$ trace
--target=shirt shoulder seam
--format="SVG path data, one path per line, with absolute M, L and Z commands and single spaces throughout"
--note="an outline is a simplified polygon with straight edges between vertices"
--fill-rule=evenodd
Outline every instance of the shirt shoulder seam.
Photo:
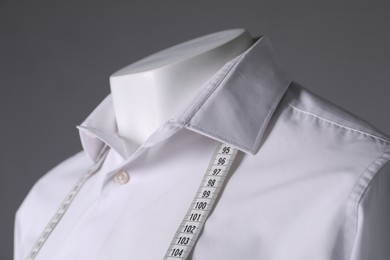
M 371 137 L 375 139 L 379 140 L 386 143 L 390 145 L 390 140 L 385 139 L 380 137 L 363 131 L 353 128 L 347 126 L 336 122 L 318 115 L 314 113 L 304 110 L 301 109 L 287 102 L 287 104 L 295 110 L 299 112 L 307 114 L 315 117 L 321 120 L 325 121 L 343 128 L 354 132 L 362 134 L 366 136 Z
M 345 253 L 348 260 L 352 251 L 353 243 L 355 239 L 358 227 L 358 210 L 359 206 L 367 191 L 377 178 L 381 171 L 390 161 L 390 147 L 389 147 L 371 162 L 362 172 L 357 179 L 355 185 L 352 187 L 350 195 L 348 196 L 347 209 L 345 221 L 344 225 L 345 231 L 345 237 L 346 249 Z

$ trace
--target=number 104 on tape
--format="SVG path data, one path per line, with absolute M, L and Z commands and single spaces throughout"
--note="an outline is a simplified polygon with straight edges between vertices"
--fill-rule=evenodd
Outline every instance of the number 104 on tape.
M 203 226 L 217 199 L 233 161 L 237 153 L 237 149 L 231 146 L 222 143 L 216 150 L 212 157 L 212 158 L 195 196 L 187 212 L 175 234 L 174 238 L 172 240 L 164 258 L 166 260 L 186 259 L 195 245 Z

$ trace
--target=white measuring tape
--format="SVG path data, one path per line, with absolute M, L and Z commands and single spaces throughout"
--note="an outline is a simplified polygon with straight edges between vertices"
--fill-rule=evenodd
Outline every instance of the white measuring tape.
M 237 153 L 237 149 L 231 146 L 225 144 L 221 144 L 213 155 L 208 168 L 193 200 L 189 209 L 170 244 L 169 248 L 163 260 L 169 260 L 186 259 L 194 247 L 204 224 L 218 198 L 218 196 L 224 183 L 230 168 Z
M 71 190 L 62 203 L 55 214 L 46 226 L 45 228 L 34 244 L 31 250 L 26 259 L 31 260 L 35 259 L 39 251 L 42 247 L 67 210 L 76 196 L 79 191 L 87 180 L 95 173 L 96 173 L 101 166 L 108 152 L 108 146 L 104 146 L 97 158 L 96 163 L 89 169 L 87 174 L 82 177 Z
M 213 207 L 217 200 L 230 168 L 237 153 L 237 149 L 226 144 L 220 144 L 214 153 L 200 185 L 187 213 L 181 223 L 175 234 L 165 255 L 164 260 L 182 259 L 186 259 L 195 245 L 204 224 Z M 29 260 L 34 260 L 40 250 L 73 201 L 77 194 L 84 184 L 101 166 L 108 152 L 108 146 L 105 146 L 98 157 L 97 162 L 89 169 L 88 173 L 79 180 L 64 200 L 55 214 L 47 225 L 42 233 L 34 244 L 26 259 Z

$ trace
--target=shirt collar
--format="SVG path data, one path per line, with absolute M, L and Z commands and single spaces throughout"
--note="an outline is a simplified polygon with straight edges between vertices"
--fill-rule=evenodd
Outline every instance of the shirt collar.
M 180 111 L 170 120 L 171 124 L 191 130 L 222 142 L 231 144 L 246 153 L 254 155 L 258 151 L 261 139 L 272 115 L 291 81 L 289 76 L 282 70 L 274 54 L 270 41 L 265 35 L 256 39 L 253 45 L 246 51 L 227 63 L 216 73 L 211 77 L 194 99 L 185 109 Z M 78 127 L 83 148 L 91 159 L 95 160 L 104 144 L 108 140 L 118 149 L 120 154 L 124 154 L 125 146 L 122 139 L 118 136 L 111 95 L 109 94 Z

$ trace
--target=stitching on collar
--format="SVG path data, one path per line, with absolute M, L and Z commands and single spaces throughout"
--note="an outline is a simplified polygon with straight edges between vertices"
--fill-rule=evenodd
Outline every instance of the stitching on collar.
M 188 124 L 188 127 L 190 127 L 197 130 L 200 130 L 204 132 L 219 138 L 222 140 L 223 140 L 235 145 L 238 148 L 242 148 L 240 149 L 245 150 L 253 152 L 253 149 L 244 145 L 243 145 L 239 143 L 238 142 L 226 137 L 226 136 L 220 134 L 206 129 L 199 126 L 195 124 Z

